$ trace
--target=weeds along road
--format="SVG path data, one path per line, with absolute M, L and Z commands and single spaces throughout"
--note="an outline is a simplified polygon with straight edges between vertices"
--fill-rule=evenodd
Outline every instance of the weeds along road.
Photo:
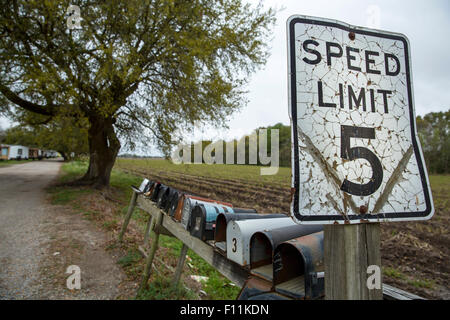
M 45 202 L 46 194 L 44 189 L 58 174 L 62 162 L 42 160 L 0 168 L 0 299 L 24 299 L 37 297 L 39 268 L 43 250 L 41 244 L 45 236 L 38 229 L 45 216 Z

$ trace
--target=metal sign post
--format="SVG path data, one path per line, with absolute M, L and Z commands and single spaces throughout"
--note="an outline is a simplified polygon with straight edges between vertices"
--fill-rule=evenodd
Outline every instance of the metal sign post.
M 292 126 L 292 176 L 293 198 L 291 205 L 291 216 L 299 224 L 326 224 L 325 235 L 325 287 L 333 286 L 332 290 L 326 290 L 334 299 L 356 299 L 375 298 L 379 296 L 364 292 L 365 281 L 368 264 L 380 265 L 379 252 L 379 222 L 394 221 L 425 220 L 432 217 L 434 210 L 426 169 L 416 131 L 409 43 L 407 38 L 401 34 L 353 26 L 333 20 L 301 16 L 292 16 L 287 20 L 289 109 Z

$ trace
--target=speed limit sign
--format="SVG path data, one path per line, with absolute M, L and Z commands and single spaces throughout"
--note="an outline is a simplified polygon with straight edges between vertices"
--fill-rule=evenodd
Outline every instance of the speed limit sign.
M 435 213 L 425 165 L 416 132 L 409 42 L 405 35 L 358 27 L 332 20 L 302 16 L 292 16 L 287 23 L 288 45 L 289 99 L 289 110 L 292 127 L 292 180 L 293 194 L 291 206 L 291 215 L 296 222 L 317 224 L 374 222 L 400 220 L 427 220 Z

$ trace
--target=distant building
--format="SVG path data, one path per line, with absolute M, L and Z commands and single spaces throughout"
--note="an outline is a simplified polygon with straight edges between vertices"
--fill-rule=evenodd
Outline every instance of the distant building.
M 1 154 L 0 159 L 5 160 L 25 160 L 29 159 L 29 148 L 24 146 L 16 145 L 1 145 Z

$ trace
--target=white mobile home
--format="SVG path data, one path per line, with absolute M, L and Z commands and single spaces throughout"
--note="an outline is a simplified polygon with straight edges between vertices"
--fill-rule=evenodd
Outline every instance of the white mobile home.
M 16 145 L 10 145 L 9 148 L 8 153 L 7 160 L 27 160 L 29 157 L 29 148 L 24 146 Z M 2 155 L 4 150 L 2 146 Z

